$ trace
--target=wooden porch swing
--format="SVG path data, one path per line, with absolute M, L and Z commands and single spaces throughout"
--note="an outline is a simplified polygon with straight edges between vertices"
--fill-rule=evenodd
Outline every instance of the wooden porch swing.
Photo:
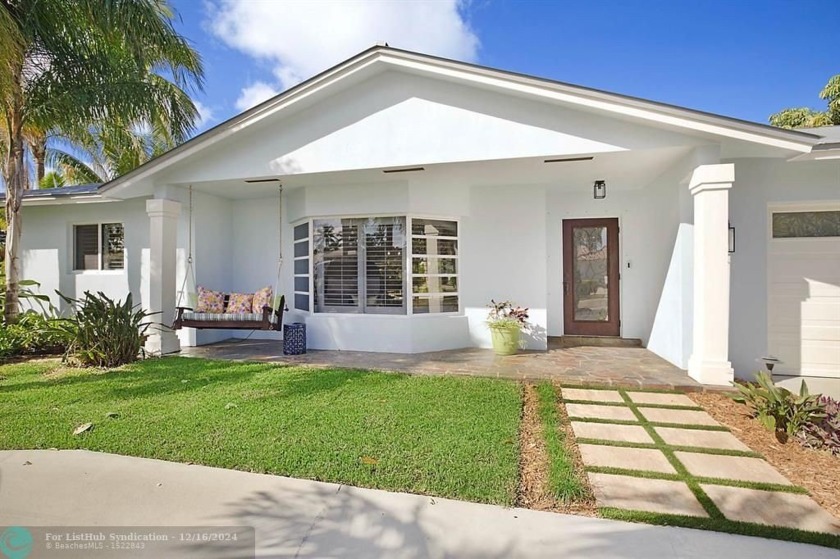
M 182 328 L 281 331 L 283 315 L 286 310 L 285 296 L 277 296 L 282 270 L 282 185 L 279 185 L 278 218 L 278 258 L 277 275 L 271 298 L 274 304 L 263 306 L 261 313 L 199 313 L 194 311 L 197 304 L 197 287 L 193 262 L 192 230 L 193 226 L 193 215 L 192 184 L 189 188 L 189 215 L 187 268 L 176 306 L 176 315 L 171 329 L 178 330 Z M 224 309 L 228 306 L 229 294 L 225 294 Z M 183 306 L 185 297 L 191 306 Z M 192 280 L 191 286 L 186 285 Z

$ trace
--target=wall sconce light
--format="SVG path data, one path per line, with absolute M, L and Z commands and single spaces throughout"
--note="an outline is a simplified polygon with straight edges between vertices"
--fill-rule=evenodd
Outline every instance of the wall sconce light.
M 606 182 L 603 180 L 596 180 L 593 187 L 594 199 L 606 199 Z
M 735 227 L 730 223 L 728 227 L 728 251 L 730 254 L 735 253 Z

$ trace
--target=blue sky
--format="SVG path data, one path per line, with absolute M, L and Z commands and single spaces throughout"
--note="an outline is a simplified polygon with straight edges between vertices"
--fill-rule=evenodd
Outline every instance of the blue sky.
M 795 106 L 825 107 L 817 95 L 830 76 L 840 73 L 840 54 L 836 45 L 840 24 L 840 0 L 723 0 L 528 1 L 494 0 L 411 2 L 357 0 L 293 2 L 242 0 L 172 0 L 180 16 L 177 29 L 195 43 L 206 63 L 206 89 L 196 97 L 205 118 L 202 129 L 213 125 L 379 41 L 406 48 L 510 70 L 760 122 L 782 107 Z

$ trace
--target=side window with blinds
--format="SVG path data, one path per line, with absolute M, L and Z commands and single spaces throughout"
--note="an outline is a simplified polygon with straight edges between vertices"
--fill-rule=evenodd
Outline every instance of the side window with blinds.
M 406 314 L 405 288 L 405 273 L 406 221 L 404 217 L 373 217 L 367 218 L 315 220 L 313 230 L 313 264 L 316 312 L 334 312 Z
M 120 223 L 76 225 L 73 227 L 74 243 L 73 269 L 78 271 L 95 270 L 123 270 L 125 265 L 124 226 Z
M 94 225 L 80 225 L 74 226 L 74 270 L 99 270 L 99 238 L 98 227 L 95 223 Z
M 309 280 L 309 222 L 294 226 L 294 308 L 299 310 L 306 311 L 310 311 Z

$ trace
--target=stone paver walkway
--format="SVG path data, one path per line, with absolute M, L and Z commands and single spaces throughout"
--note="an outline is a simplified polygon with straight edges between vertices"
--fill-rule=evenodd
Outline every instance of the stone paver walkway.
M 806 494 L 804 489 L 797 487 L 713 419 L 690 399 L 680 394 L 602 389 L 562 389 L 562 395 L 598 507 L 703 518 L 723 518 L 733 521 L 799 529 L 840 535 L 840 521 L 824 510 Z
M 474 348 L 414 354 L 380 353 L 349 351 L 310 351 L 304 355 L 290 356 L 282 355 L 282 341 L 262 340 L 229 340 L 219 343 L 182 349 L 181 355 L 218 359 L 271 362 L 320 367 L 358 368 L 424 374 L 445 374 L 507 378 L 517 380 L 554 380 L 566 385 L 595 386 L 610 386 L 632 388 L 654 388 L 690 390 L 702 390 L 703 386 L 690 378 L 687 373 L 644 348 L 624 347 L 583 347 L 563 348 L 550 344 L 549 351 L 528 351 L 510 356 L 496 356 L 492 350 Z

